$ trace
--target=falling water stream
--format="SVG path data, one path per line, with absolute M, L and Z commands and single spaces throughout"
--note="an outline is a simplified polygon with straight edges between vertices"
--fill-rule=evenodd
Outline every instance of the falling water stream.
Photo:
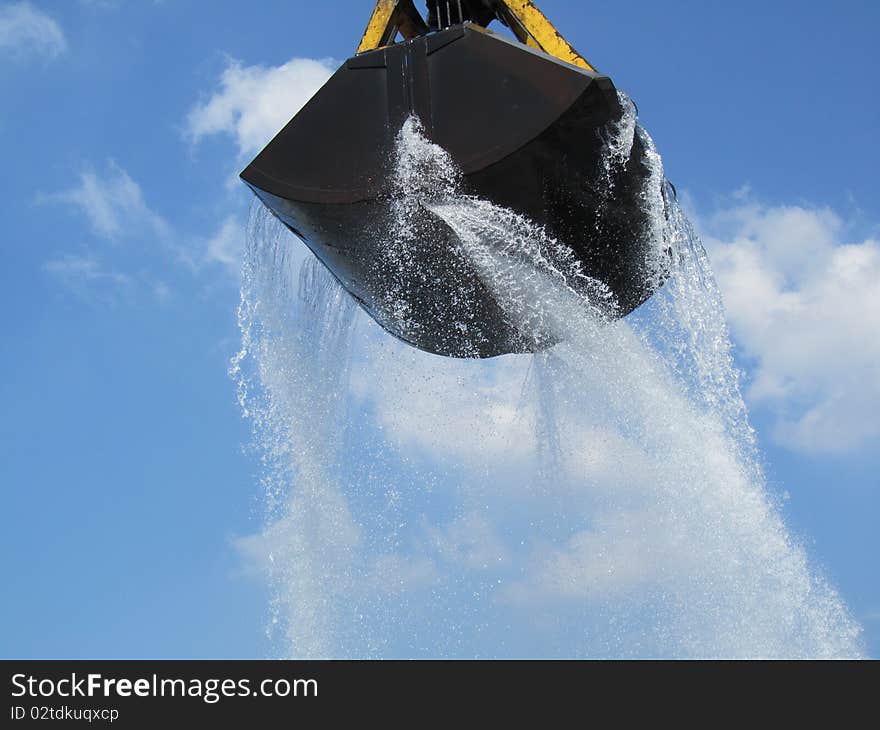
M 609 183 L 640 134 L 652 173 L 642 193 L 655 244 L 654 275 L 672 274 L 660 292 L 625 320 L 608 320 L 609 290 L 583 273 L 568 248 L 523 217 L 461 192 L 454 166 L 444 151 L 424 138 L 411 119 L 398 138 L 398 237 L 388 248 L 404 251 L 413 209 L 424 206 L 454 231 L 464 254 L 514 322 L 530 330 L 541 328 L 558 344 L 539 354 L 472 360 L 442 358 L 415 350 L 383 333 L 293 236 L 258 204 L 252 213 L 240 308 L 242 347 L 232 366 L 243 411 L 253 424 L 265 495 L 266 528 L 240 542 L 246 558 L 266 575 L 272 598 L 270 630 L 283 656 L 328 657 L 711 657 L 831 657 L 860 655 L 860 630 L 837 595 L 784 525 L 774 496 L 768 491 L 733 363 L 722 303 L 705 253 L 664 179 L 660 158 L 625 97 L 626 114 L 608 138 L 603 162 Z

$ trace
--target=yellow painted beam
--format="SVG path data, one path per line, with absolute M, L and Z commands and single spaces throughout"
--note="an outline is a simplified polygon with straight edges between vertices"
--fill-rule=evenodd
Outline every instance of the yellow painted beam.
M 390 31 L 399 0 L 378 0 L 358 48 L 358 53 L 378 48 L 390 41 L 386 36 Z
M 595 68 L 584 59 L 559 32 L 540 10 L 529 0 L 502 0 L 502 3 L 516 22 L 528 35 L 534 44 L 526 40 L 529 45 L 536 46 L 545 52 L 559 59 L 593 72 Z

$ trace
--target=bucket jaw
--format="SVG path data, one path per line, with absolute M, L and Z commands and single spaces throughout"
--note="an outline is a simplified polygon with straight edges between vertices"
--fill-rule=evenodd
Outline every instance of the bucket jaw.
M 424 135 L 444 149 L 461 173 L 462 191 L 523 215 L 570 248 L 586 273 L 609 287 L 617 303 L 614 314 L 624 316 L 650 296 L 660 283 L 647 270 L 651 246 L 642 193 L 650 176 L 643 147 L 636 135 L 629 158 L 619 163 L 609 186 L 606 142 L 624 113 L 615 86 L 577 53 L 531 2 L 520 0 L 428 0 L 428 17 L 423 19 L 411 0 L 378 0 L 356 55 L 346 61 L 324 86 L 240 174 L 267 207 L 311 249 L 362 307 L 389 332 L 422 350 L 458 357 L 482 357 L 539 350 L 549 344 L 540 334 L 516 331 L 476 272 L 468 268 L 446 224 L 427 215 L 407 257 L 415 269 L 394 271 L 379 265 L 397 228 L 394 177 L 398 133 L 409 118 L 418 117 Z M 484 28 L 495 19 L 510 27 L 516 39 L 507 39 Z M 405 324 L 398 321 L 391 310 L 402 305 L 409 315 Z M 388 292 L 394 284 L 398 300 L 390 306 Z

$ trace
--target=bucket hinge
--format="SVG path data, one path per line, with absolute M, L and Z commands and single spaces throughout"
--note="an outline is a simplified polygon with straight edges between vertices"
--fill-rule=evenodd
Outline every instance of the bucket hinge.
M 456 7 L 459 20 L 481 16 L 491 18 L 493 15 L 510 28 L 519 41 L 568 63 L 592 71 L 596 70 L 571 45 L 531 0 L 452 0 L 452 4 Z M 378 0 L 358 49 L 358 53 L 373 50 L 393 43 L 398 33 L 408 40 L 429 32 L 428 26 L 414 5 L 413 0 Z M 481 9 L 479 14 L 471 16 L 468 10 L 474 2 L 479 2 Z M 457 14 L 453 11 L 447 11 L 447 17 L 451 19 Z M 463 4 L 467 12 L 462 11 Z
M 372 50 L 391 44 L 399 32 L 406 40 L 428 33 L 428 27 L 421 15 L 416 9 L 412 0 L 378 0 L 356 53 Z

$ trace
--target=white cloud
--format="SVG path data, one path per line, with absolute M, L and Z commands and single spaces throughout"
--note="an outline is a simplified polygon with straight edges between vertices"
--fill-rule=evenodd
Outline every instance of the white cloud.
M 163 237 L 169 236 L 169 227 L 165 220 L 147 206 L 141 188 L 124 169 L 111 160 L 103 174 L 90 169 L 84 170 L 80 175 L 78 185 L 66 191 L 52 195 L 49 199 L 68 203 L 78 208 L 87 218 L 95 233 L 106 239 L 116 240 L 144 230 Z
M 473 570 L 483 570 L 496 569 L 507 564 L 510 559 L 509 550 L 497 532 L 495 526 L 488 516 L 477 511 L 470 511 L 456 519 L 446 526 L 429 528 L 430 539 L 433 547 L 446 561 Z
M 132 278 L 122 273 L 107 269 L 96 257 L 89 255 L 66 255 L 44 263 L 44 270 L 61 281 L 70 290 L 82 296 L 93 297 L 111 302 L 116 301 L 117 295 L 133 286 Z
M 230 61 L 220 79 L 219 87 L 204 103 L 196 105 L 189 113 L 187 120 L 187 134 L 195 143 L 207 136 L 215 134 L 228 134 L 234 136 L 242 157 L 255 154 L 290 120 L 326 81 L 334 70 L 332 61 L 295 58 L 278 67 L 246 66 L 235 60 Z
M 111 160 L 100 173 L 90 166 L 81 172 L 76 186 L 62 192 L 41 196 L 42 201 L 68 205 L 83 215 L 95 235 L 113 245 L 130 241 L 149 243 L 149 248 L 141 247 L 140 253 L 162 251 L 174 261 L 195 275 L 202 273 L 206 267 L 217 266 L 236 277 L 239 272 L 245 236 L 245 224 L 233 215 L 228 216 L 212 235 L 190 234 L 173 226 L 147 204 L 142 188 L 121 166 Z M 54 273 L 64 273 L 65 279 L 72 279 L 75 272 L 81 285 L 90 282 L 93 286 L 106 280 L 93 258 L 67 258 L 49 263 L 46 268 Z M 172 294 L 167 282 L 158 281 L 148 285 L 158 303 L 165 303 Z M 143 277 L 143 270 L 134 279 Z
M 699 221 L 722 290 L 734 338 L 754 364 L 747 396 L 754 407 L 770 409 L 776 420 L 774 437 L 787 447 L 811 453 L 845 452 L 864 447 L 880 439 L 880 328 L 880 242 L 872 239 L 850 242 L 844 220 L 827 208 L 812 209 L 800 206 L 770 206 L 742 200 Z
M 476 362 L 472 368 L 463 369 L 457 360 L 436 356 L 427 356 L 409 348 L 400 350 L 396 342 L 380 337 L 370 355 L 374 361 L 382 362 L 384 377 L 377 382 L 366 368 L 356 369 L 352 377 L 353 388 L 357 397 L 371 400 L 378 422 L 404 446 L 427 451 L 441 450 L 455 457 L 458 462 L 468 464 L 481 460 L 487 454 L 527 453 L 534 440 L 533 422 L 518 408 L 521 387 L 530 365 L 524 359 L 505 358 L 489 362 Z M 412 377 L 414 368 L 427 357 L 432 357 L 431 377 L 424 380 Z M 464 414 L 470 414 L 473 431 L 458 428 Z M 424 428 L 425 421 L 434 424 L 430 430 Z
M 556 598 L 589 600 L 613 597 L 640 589 L 654 581 L 661 570 L 671 572 L 673 567 L 684 573 L 680 564 L 686 555 L 686 551 L 671 549 L 668 541 L 655 524 L 656 515 L 632 511 L 611 515 L 600 515 L 596 529 L 577 532 L 562 546 L 546 547 L 535 555 L 530 569 L 523 580 L 513 582 L 505 591 L 506 599 L 519 603 L 541 602 Z
M 162 281 L 155 281 L 152 287 L 154 297 L 158 303 L 163 304 L 167 303 L 173 296 L 173 293 L 169 285 Z
M 36 55 L 48 58 L 56 57 L 65 51 L 67 46 L 65 36 L 59 24 L 50 16 L 34 7 L 29 2 L 18 2 L 0 6 L 0 51 L 8 51 L 19 56 Z
M 237 275 L 241 265 L 242 254 L 245 237 L 245 230 L 240 221 L 231 215 L 222 224 L 217 232 L 206 241 L 204 258 L 207 263 L 214 263 L 226 267 Z

